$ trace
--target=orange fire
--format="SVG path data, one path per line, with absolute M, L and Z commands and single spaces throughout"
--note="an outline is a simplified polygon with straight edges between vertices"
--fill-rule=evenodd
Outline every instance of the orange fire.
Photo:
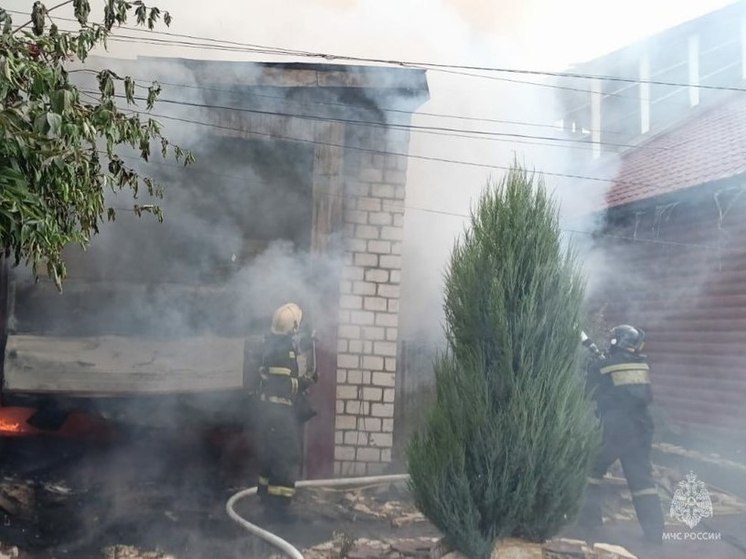
M 27 424 L 26 420 L 32 416 L 36 410 L 33 408 L 17 407 L 2 407 L 0 410 L 0 436 L 22 436 L 35 435 L 41 433 L 41 431 Z
M 0 407 L 0 437 L 14 437 L 48 435 L 64 437 L 104 437 L 110 434 L 110 429 L 105 421 L 92 415 L 78 412 L 71 412 L 59 430 L 51 431 L 35 428 L 26 422 L 38 410 L 28 407 Z

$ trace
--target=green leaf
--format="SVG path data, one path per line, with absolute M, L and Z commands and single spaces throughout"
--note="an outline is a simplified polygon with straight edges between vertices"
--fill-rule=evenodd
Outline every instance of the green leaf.
M 51 112 L 47 114 L 47 121 L 49 125 L 49 129 L 48 133 L 50 136 L 57 137 L 60 132 L 62 124 L 62 119 L 61 115 Z
M 131 77 L 127 76 L 124 80 L 124 87 L 126 100 L 130 103 L 134 104 L 135 102 L 134 98 L 135 92 L 135 83 Z
M 142 25 L 145 24 L 147 17 L 147 9 L 142 3 L 138 4 L 136 1 L 134 4 L 138 6 L 135 11 L 136 16 L 138 25 Z
M 174 153 L 186 164 L 190 158 L 187 152 L 170 144 L 161 133 L 161 125 L 152 119 L 143 122 L 120 112 L 115 101 L 117 79 L 123 82 L 123 97 L 135 101 L 136 83 L 130 78 L 121 78 L 107 68 L 97 74 L 100 98 L 82 100 L 65 67 L 71 59 L 85 60 L 91 50 L 104 44 L 109 32 L 105 26 L 125 22 L 128 13 L 138 12 L 141 24 L 154 25 L 162 14 L 167 24 L 171 17 L 156 9 L 146 8 L 142 1 L 105 0 L 105 24 L 89 23 L 90 7 L 88 0 L 72 0 L 78 29 L 70 32 L 49 23 L 45 6 L 40 0 L 33 5 L 32 30 L 13 36 L 10 17 L 0 7 L 0 25 L 11 34 L 0 37 L 0 97 L 4 102 L 0 115 L 0 253 L 29 265 L 36 274 L 45 271 L 60 288 L 65 275 L 63 249 L 70 244 L 80 244 L 84 249 L 97 232 L 103 219 L 115 220 L 115 212 L 104 204 L 104 189 L 126 190 L 136 198 L 140 185 L 146 185 L 151 198 L 161 197 L 163 189 L 149 178 L 125 166 L 115 154 L 121 147 L 138 149 L 141 157 L 150 158 L 151 140 L 160 141 L 164 156 Z M 161 209 L 146 204 L 138 207 L 138 213 L 150 212 L 162 219 Z M 149 106 L 153 107 L 161 87 L 155 82 L 148 95 Z M 109 154 L 111 160 L 102 158 L 100 152 Z
M 31 16 L 32 26 L 33 33 L 37 36 L 43 35 L 44 30 L 44 26 L 46 15 L 46 7 L 38 0 L 33 4 Z
M 148 110 L 151 110 L 154 106 L 157 99 L 161 91 L 161 86 L 158 82 L 154 82 L 148 89 L 148 93 L 146 101 L 146 106 Z
M 148 19 L 148 28 L 152 30 L 157 22 L 160 16 L 160 11 L 157 7 L 153 7 L 150 12 Z
M 0 57 L 0 69 L 5 80 L 9 82 L 11 80 L 10 61 L 5 57 Z
M 10 15 L 4 9 L 0 8 L 0 21 L 3 25 L 2 34 L 8 34 L 12 32 L 12 19 Z
M 104 25 L 107 30 L 110 30 L 116 22 L 116 13 L 114 4 L 114 0 L 107 0 L 104 10 Z
M 74 14 L 80 25 L 86 25 L 88 17 L 90 14 L 90 5 L 88 0 L 73 0 L 74 8 Z
M 53 111 L 60 114 L 65 111 L 65 90 L 58 90 L 53 93 L 50 97 L 50 101 L 51 107 Z
M 33 125 L 33 129 L 35 133 L 46 136 L 48 129 L 49 124 L 47 118 L 47 114 L 39 114 L 34 120 Z

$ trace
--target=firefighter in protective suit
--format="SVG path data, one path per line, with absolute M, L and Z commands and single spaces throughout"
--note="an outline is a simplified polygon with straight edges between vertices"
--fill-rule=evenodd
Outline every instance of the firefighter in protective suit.
M 260 474 L 257 490 L 270 518 L 281 521 L 290 519 L 288 512 L 289 505 L 295 493 L 295 483 L 301 466 L 301 424 L 309 417 L 299 418 L 298 406 L 307 407 L 305 392 L 317 379 L 313 377 L 299 377 L 298 352 L 302 350 L 298 340 L 303 314 L 299 306 L 289 302 L 277 309 L 273 315 L 270 333 L 266 336 L 260 370 L 258 443 Z
M 628 325 L 620 325 L 612 329 L 609 349 L 607 355 L 597 355 L 588 372 L 588 386 L 597 405 L 597 412 L 601 422 L 603 433 L 602 447 L 591 473 L 585 505 L 581 515 L 581 524 L 598 527 L 602 524 L 601 481 L 610 466 L 619 458 L 629 486 L 638 519 L 647 540 L 653 543 L 661 543 L 664 523 L 660 500 L 652 472 L 650 456 L 654 426 L 648 407 L 652 400 L 649 369 L 645 355 L 641 354 L 645 339 L 644 330 Z

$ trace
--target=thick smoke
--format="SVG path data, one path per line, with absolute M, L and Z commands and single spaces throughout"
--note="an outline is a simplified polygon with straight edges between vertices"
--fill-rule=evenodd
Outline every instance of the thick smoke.
M 174 119 L 209 121 L 206 111 L 192 105 L 157 104 L 167 137 L 196 153 L 198 164 L 187 171 L 157 157 L 142 170 L 159 178 L 166 187 L 163 225 L 148 216 L 139 219 L 126 210 L 133 200 L 124 195 L 111 200 L 120 209 L 116 223 L 106 225 L 87 253 L 70 249 L 70 277 L 62 300 L 48 284 L 35 287 L 34 301 L 14 325 L 20 329 L 70 335 L 116 334 L 178 338 L 211 334 L 233 337 L 264 331 L 273 308 L 289 299 L 302 303 L 313 320 L 324 317 L 325 279 L 336 278 L 342 261 L 336 258 L 319 259 L 310 252 L 310 194 L 313 151 L 301 145 L 277 142 L 270 148 L 259 138 L 222 140 L 230 131 L 192 125 Z M 515 158 L 542 173 L 561 204 L 563 228 L 584 253 L 591 293 L 612 274 L 616 256 L 598 248 L 591 234 L 604 226 L 602 214 L 587 217 L 602 205 L 610 183 L 558 177 L 567 172 L 614 178 L 614 164 L 602 171 L 574 166 L 579 156 L 588 159 L 588 145 L 551 140 L 563 136 L 558 122 L 564 111 L 547 79 L 535 76 L 469 71 L 459 73 L 428 71 L 431 100 L 419 109 L 411 124 L 452 129 L 433 134 L 411 131 L 410 138 L 403 257 L 400 338 L 435 345 L 442 343 L 442 277 L 455 239 L 463 232 L 471 205 L 490 179 L 498 179 Z M 623 25 L 603 25 L 600 14 L 591 26 L 587 9 L 602 9 L 599 2 L 556 3 L 539 0 L 507 6 L 494 2 L 471 0 L 417 1 L 339 0 L 262 0 L 246 5 L 225 0 L 208 4 L 194 0 L 165 0 L 157 4 L 174 15 L 174 32 L 236 41 L 374 57 L 521 68 L 526 67 L 561 70 L 566 63 L 602 54 L 585 50 L 612 27 L 621 32 Z M 223 105 L 238 105 L 245 91 L 219 92 L 247 75 L 235 65 L 216 65 L 211 74 L 196 76 L 181 65 L 168 66 L 142 58 L 124 69 L 143 83 L 156 78 L 164 82 L 162 97 L 200 105 L 218 97 Z M 124 59 L 138 56 L 271 61 L 272 55 L 110 41 L 111 55 Z M 255 97 L 250 105 L 265 110 L 307 111 L 296 98 L 277 100 Z M 406 106 L 388 98 L 385 103 L 371 100 L 371 115 Z M 637 14 L 627 2 L 623 7 L 639 23 L 651 20 L 640 15 L 651 3 L 636 2 Z M 31 278 L 18 274 L 17 294 L 29 297 Z M 467 129 L 499 134 L 469 138 L 457 137 Z M 30 2 L 8 2 L 10 8 L 27 9 Z M 158 417 L 170 416 L 175 408 L 162 406 Z M 88 283 L 80 282 L 79 270 L 87 269 Z M 565 55 L 548 56 L 555 46 Z M 93 60 L 90 65 L 101 68 L 105 61 Z M 463 116 L 473 120 L 424 114 Z M 417 159 L 417 154 L 441 161 Z

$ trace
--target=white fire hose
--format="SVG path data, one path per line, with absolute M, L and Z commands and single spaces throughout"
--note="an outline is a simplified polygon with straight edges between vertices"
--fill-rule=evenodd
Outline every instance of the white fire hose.
M 238 492 L 230 497 L 226 504 L 226 511 L 229 517 L 253 535 L 275 547 L 293 559 L 304 559 L 302 553 L 287 541 L 272 533 L 242 518 L 234 509 L 235 503 L 244 498 L 256 494 L 257 488 L 253 487 Z M 315 480 L 306 480 L 297 482 L 295 487 L 339 487 L 394 482 L 405 481 L 409 480 L 409 474 L 397 474 L 393 475 L 386 475 L 362 477 Z

